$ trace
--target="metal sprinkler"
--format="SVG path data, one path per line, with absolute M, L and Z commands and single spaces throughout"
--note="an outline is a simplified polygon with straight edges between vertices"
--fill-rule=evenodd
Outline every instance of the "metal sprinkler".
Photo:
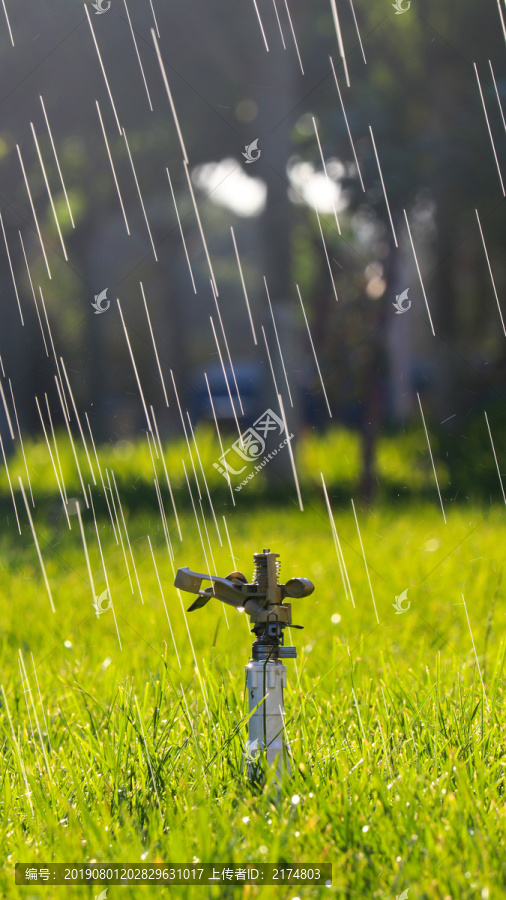
M 247 762 L 250 781 L 262 781 L 262 757 L 271 765 L 277 762 L 277 773 L 290 772 L 289 749 L 285 740 L 283 689 L 286 685 L 286 667 L 280 660 L 297 658 L 296 648 L 284 645 L 284 630 L 288 625 L 299 629 L 303 626 L 292 625 L 291 604 L 284 602 L 286 598 L 296 599 L 309 596 L 314 590 L 314 584 L 307 578 L 295 577 L 280 585 L 278 580 L 280 563 L 277 554 L 266 549 L 254 555 L 254 578 L 250 584 L 241 572 L 233 572 L 225 578 L 193 572 L 186 567 L 178 569 L 174 583 L 177 588 L 198 595 L 187 611 L 194 611 L 204 606 L 213 597 L 248 614 L 251 620 L 255 637 L 252 647 L 252 657 L 246 666 L 246 687 L 249 703 L 249 739 L 247 743 Z M 203 590 L 201 584 L 203 580 L 211 581 L 211 586 Z

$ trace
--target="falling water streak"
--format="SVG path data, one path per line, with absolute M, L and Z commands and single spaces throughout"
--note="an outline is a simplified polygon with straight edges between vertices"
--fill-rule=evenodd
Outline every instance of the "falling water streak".
M 277 20 L 280 33 L 283 46 L 283 47 L 286 51 L 286 45 L 280 20 L 278 11 L 276 3 L 276 0 L 273 0 L 273 4 Z
M 35 505 L 31 483 L 29 475 L 27 463 L 21 431 L 15 401 L 12 385 L 9 378 L 9 385 L 13 406 L 16 423 L 20 445 L 24 462 L 26 475 L 32 501 L 32 506 L 35 507 Z
M 68 504 L 68 498 L 61 465 L 53 422 L 50 408 L 47 393 L 44 394 L 51 431 L 56 459 L 65 501 Z
M 13 47 L 15 46 L 13 37 L 6 7 L 5 0 L 2 0 L 2 3 L 7 23 L 10 37 L 11 43 Z
M 208 716 L 209 714 L 208 697 L 204 682 L 201 676 L 200 668 L 197 660 L 189 626 L 180 590 L 176 589 L 179 599 L 182 612 L 191 649 L 194 665 L 197 673 L 204 701 L 204 703 Z M 173 567 L 174 578 L 175 576 L 175 571 Z
M 22 236 L 20 231 L 18 231 L 19 236 L 23 252 L 26 267 L 30 285 L 41 332 L 46 354 L 47 357 L 49 357 L 49 353 L 45 336 L 38 306 L 32 280 L 27 258 L 23 241 Z
M 131 232 L 130 231 L 125 208 L 118 181 L 107 136 L 98 101 L 96 99 L 96 106 L 101 126 L 104 139 L 109 160 L 113 176 L 113 178 L 117 192 L 123 215 L 127 233 L 130 237 Z
M 85 438 L 74 397 L 70 383 L 63 358 L 60 357 L 61 366 L 64 374 L 67 387 L 76 419 L 82 442 L 94 485 L 96 485 L 96 481 L 94 471 Z
M 41 553 L 34 526 L 21 477 L 17 477 L 20 487 L 26 511 L 30 526 L 38 557 L 42 572 L 45 585 L 48 595 L 51 607 L 53 613 L 55 613 L 55 609 L 49 584 Z
M 159 484 L 156 474 L 155 475 L 154 484 L 160 511 L 161 519 L 169 557 L 172 563 L 174 557 L 173 549 L 171 544 L 168 526 Z
M 32 734 L 32 743 L 35 748 L 36 740 L 32 722 L 32 718 L 30 714 L 30 708 L 26 694 L 29 694 L 34 718 L 39 738 L 42 753 L 46 767 L 47 775 L 51 777 L 48 760 L 45 749 L 44 742 L 37 714 L 33 697 L 33 693 L 28 676 L 21 649 L 18 649 L 18 661 L 23 689 L 30 727 Z M 37 760 L 37 767 L 39 771 L 39 778 L 42 774 Z
M 225 515 L 222 515 L 223 520 L 229 548 L 234 569 L 235 571 L 237 567 L 236 563 L 236 559 L 233 553 L 233 551 Z
M 166 406 L 169 407 L 169 403 L 159 357 L 154 335 L 144 290 L 142 282 L 139 282 L 144 303 L 145 310 L 156 359 L 164 395 Z
M 14 730 L 10 712 L 8 705 L 4 687 L 2 683 L 1 688 L 5 708 L 8 717 L 11 730 L 12 738 L 17 754 L 19 766 L 24 783 L 27 790 L 25 796 L 27 796 L 33 818 L 34 814 L 33 806 L 30 797 L 32 792 L 30 791 L 25 768 L 20 749 Z
M 145 74 L 140 54 L 137 43 L 128 8 L 126 0 L 124 0 L 125 9 L 130 27 L 131 33 L 137 56 L 143 80 L 151 112 L 153 108 Z
M 32 196 L 19 146 L 16 143 L 16 148 L 24 179 L 36 227 L 37 232 L 46 266 L 49 278 L 50 280 L 52 277 L 47 258 L 40 228 Z
M 303 75 L 305 74 L 300 54 L 297 40 L 287 0 L 285 0 L 285 6 L 287 14 L 289 21 L 290 27 L 296 50 L 301 71 Z
M 506 329 L 500 304 L 497 290 L 487 249 L 480 219 L 477 208 L 475 210 L 481 237 L 487 261 L 490 276 L 499 313 L 504 334 L 506 337 Z
M 472 632 L 471 625 L 468 614 L 466 602 L 463 593 L 462 598 L 467 620 L 469 629 L 474 652 L 477 666 L 482 687 L 483 693 L 488 712 L 490 712 L 490 708 L 486 693 L 485 687 L 482 674 L 474 639 Z
M 258 20 L 260 28 L 266 49 L 267 52 L 269 52 L 269 48 L 263 25 L 258 8 L 257 4 L 257 0 L 253 0 L 253 3 Z
M 321 384 L 330 418 L 332 418 L 332 414 L 329 403 L 323 380 L 314 345 L 308 322 L 298 283 L 296 287 L 304 317 L 305 322 L 313 353 Z
M 414 244 L 406 210 L 403 210 L 408 231 L 408 233 L 412 249 L 419 278 L 422 291 L 433 335 L 435 337 L 435 332 L 431 314 L 430 311 L 423 281 Z
M 337 11 L 336 0 L 330 0 L 331 7 L 337 38 L 340 55 L 343 63 L 347 87 L 350 87 L 350 82 L 344 47 L 338 15 Z
M 209 504 L 213 517 L 220 545 L 223 546 L 218 524 L 207 481 L 204 469 L 202 463 L 192 423 L 188 410 L 186 411 L 189 425 L 198 460 L 205 486 Z
M 494 157 L 500 181 L 503 196 L 506 196 L 506 193 L 496 150 L 485 102 L 477 67 L 475 61 L 473 64 L 477 80 L 481 100 L 485 116 L 488 131 L 492 147 Z
M 361 549 L 363 559 L 367 577 L 371 595 L 373 603 L 374 610 L 376 617 L 378 625 L 379 623 L 379 619 L 377 611 L 375 599 L 367 563 L 363 544 L 359 525 L 354 502 L 352 497 L 351 502 Z
M 160 488 L 157 470 L 154 456 L 151 447 L 149 432 L 145 431 L 146 437 L 154 474 L 155 480 L 155 489 L 158 497 L 159 493 L 161 498 Z M 159 456 L 154 438 L 152 438 L 155 449 L 156 456 Z M 164 517 L 166 519 L 164 513 L 161 508 L 162 524 Z M 165 525 L 164 528 L 165 531 Z
M 94 606 L 96 599 L 96 594 L 90 562 L 81 514 L 80 505 L 79 501 L 76 501 L 76 511 L 78 519 L 82 540 L 90 584 L 92 596 L 92 605 Z
M 62 501 L 66 516 L 69 528 L 70 531 L 71 529 L 70 519 L 68 513 L 68 508 L 64 491 L 61 484 L 51 448 L 42 414 L 37 396 L 35 396 L 36 404 L 43 430 L 44 435 L 52 464 L 58 488 Z
M 15 276 L 8 245 L 7 238 L 2 215 L 0 214 L 0 222 L 4 238 L 5 245 L 10 269 L 15 293 L 22 324 L 24 327 L 24 321 Z
M 266 278 L 264 275 L 264 282 L 274 330 L 279 353 L 282 365 L 289 398 L 292 407 L 294 406 L 293 402 L 285 364 L 282 352 L 280 340 L 274 315 L 274 313 L 267 284 Z
M 274 384 L 276 396 L 280 394 L 278 387 L 273 366 L 270 351 L 268 345 L 267 338 L 265 332 L 263 324 L 261 327 L 269 363 Z
M 350 581 L 348 574 L 343 552 L 341 546 L 331 507 L 327 489 L 322 472 L 321 475 L 326 504 L 334 540 L 336 552 L 341 572 L 346 599 L 348 599 L 348 592 L 350 595 L 352 604 L 355 609 L 355 603 Z
M 157 22 L 153 5 L 153 0 L 149 0 L 153 17 L 154 23 L 155 25 L 158 38 L 160 38 L 160 34 Z
M 323 473 L 320 473 L 322 481 L 322 483 L 327 509 L 332 534 L 337 558 L 340 570 L 340 573 L 343 584 L 345 596 L 345 599 L 348 600 L 348 591 L 341 559 L 341 556 L 338 550 L 338 546 L 336 536 L 337 532 L 330 504 L 326 487 L 324 480 Z
M 181 608 L 191 649 L 194 664 L 200 685 L 207 714 L 210 718 L 208 703 L 208 697 L 204 682 L 202 678 L 195 652 L 194 646 L 189 627 L 185 609 L 182 600 L 181 591 L 176 587 L 176 592 L 178 596 Z M 176 574 L 173 561 L 171 559 L 171 565 L 174 578 L 175 578 Z
M 245 298 L 249 318 L 255 345 L 259 344 L 258 343 L 254 326 L 251 310 L 241 264 L 237 246 L 233 227 L 231 226 L 231 231 L 233 243 L 240 275 L 241 282 Z
M 57 154 L 51 130 L 42 96 L 39 97 L 42 107 L 44 116 L 50 139 L 51 144 L 53 151 L 65 198 L 72 226 L 75 230 L 75 225 L 71 209 L 67 192 L 62 173 Z
M 111 474 L 118 504 L 121 515 L 121 517 L 130 555 L 133 572 L 134 572 L 141 601 L 141 604 L 144 605 L 144 601 L 139 579 L 136 565 L 134 560 L 133 553 L 122 506 L 113 470 L 111 468 Z
M 223 457 L 224 453 L 222 441 L 213 400 L 208 379 L 206 371 L 204 375 L 209 396 L 218 439 L 221 451 L 221 457 Z M 229 486 L 232 500 L 234 506 L 236 505 L 230 477 L 228 470 L 224 470 L 226 480 Z M 212 464 L 216 467 L 217 464 Z
M 18 650 L 20 669 L 24 675 L 27 686 L 27 691 L 30 695 L 30 699 L 34 718 L 44 759 L 48 775 L 50 778 L 50 770 L 43 739 L 42 733 L 39 722 L 33 697 L 33 692 L 31 688 L 24 660 L 22 654 L 21 649 Z M 28 702 L 27 704 L 27 710 L 28 708 Z
M 340 236 L 341 234 L 341 230 L 333 197 L 332 192 L 331 184 L 327 169 L 317 128 L 315 117 L 312 116 L 313 125 L 322 163 L 327 185 L 328 192 L 331 197 L 336 224 Z M 313 203 L 315 207 L 315 211 L 317 212 L 316 203 L 313 195 Z M 328 255 L 325 247 L 326 256 L 328 261 Z M 321 232 L 321 225 L 320 230 Z M 323 240 L 323 233 L 322 238 Z
M 15 436 L 9 411 L 2 383 L 0 382 L 0 393 L 2 400 L 6 416 L 7 422 L 9 428 L 10 436 L 13 441 L 15 440 Z
M 5 378 L 5 370 L 3 364 L 2 358 L 0 354 L 0 365 L 2 372 L 3 377 Z
M 212 579 L 211 573 L 200 526 L 197 511 L 193 497 L 189 480 L 184 461 L 182 459 L 182 464 L 192 505 L 196 522 L 200 540 L 203 551 L 205 561 L 206 569 L 209 575 L 210 582 L 214 593 L 215 593 L 214 583 Z
M 497 99 L 503 126 L 506 132 L 506 121 L 503 110 L 501 102 L 497 84 L 494 72 L 491 61 L 489 59 L 489 64 Z
M 156 576 L 158 583 L 162 600 L 166 614 L 177 660 L 180 669 L 182 668 L 173 631 L 167 608 L 164 594 L 154 554 L 149 535 L 148 534 L 147 538 L 151 553 Z
M 436 484 L 444 520 L 445 524 L 447 524 L 446 517 L 441 494 L 439 484 L 438 482 L 436 469 L 430 443 L 429 436 L 426 424 L 419 393 L 417 391 L 417 396 L 422 419 L 429 451 Z
M 396 248 L 398 248 L 398 243 L 388 199 L 382 171 L 372 128 L 369 124 L 369 129 L 377 165 L 379 173 L 384 196 L 387 208 L 390 223 Z
M 355 10 L 353 3 L 353 0 L 350 0 L 350 4 L 355 25 L 364 61 L 367 66 L 367 61 L 363 45 L 356 15 Z
M 215 562 L 210 539 L 201 499 L 200 498 L 199 502 L 202 518 L 203 523 L 206 535 L 209 552 L 212 564 L 213 571 L 217 571 L 216 563 Z M 226 610 L 226 605 L 222 603 L 223 612 L 228 630 L 230 627 Z M 212 581 L 213 587 L 213 593 L 214 591 L 214 584 Z M 220 541 L 221 544 L 221 538 Z
M 184 433 L 188 451 L 197 487 L 199 498 L 201 498 L 201 494 L 197 475 L 187 431 L 178 393 L 173 372 L 171 369 L 171 374 L 174 390 L 179 411 Z
M 45 730 L 45 734 L 46 734 L 50 751 L 53 753 L 50 739 L 49 730 L 47 722 L 41 693 L 38 678 L 34 659 L 32 651 L 31 653 L 32 665 L 32 670 L 35 676 L 41 709 L 44 722 Z
M 486 411 L 484 412 L 488 431 L 492 447 L 494 457 L 499 479 L 505 505 L 506 505 L 506 496 L 505 489 L 503 483 L 499 465 L 494 443 L 489 423 L 488 417 Z
M 317 219 L 322 242 L 323 247 L 326 258 L 327 264 L 332 285 L 334 294 L 337 302 L 339 300 L 333 276 L 332 269 L 328 252 L 326 245 L 322 226 L 320 218 L 317 207 L 316 200 L 314 196 L 314 192 L 311 191 L 310 182 L 308 177 L 308 183 L 309 189 L 313 196 L 313 205 L 314 209 Z
M 146 739 L 140 711 L 136 695 L 134 695 L 134 698 L 136 706 L 143 739 L 144 749 L 150 772 L 154 790 L 156 795 L 159 812 L 162 825 L 164 824 L 164 819 L 162 813 L 160 801 L 155 781 Z
M 96 517 L 90 485 L 88 485 L 89 498 L 93 516 L 98 546 L 107 590 L 111 605 L 112 612 L 117 633 L 120 650 L 122 650 L 122 646 L 111 592 L 104 558 L 102 548 L 98 526 Z
M 149 431 L 153 434 L 152 428 L 142 388 L 129 338 L 124 319 L 119 299 L 117 297 L 117 303 L 120 314 L 122 324 L 125 335 L 130 356 L 134 371 L 143 407 Z
M 349 138 L 359 177 L 363 192 L 365 192 L 365 188 L 358 159 L 347 116 L 341 92 L 337 78 L 332 57 L 329 57 L 341 105 L 342 110 L 346 125 Z
M 228 356 L 229 364 L 231 369 L 235 387 L 241 411 L 241 415 L 244 415 L 244 411 L 240 395 L 230 351 L 218 303 L 217 295 L 214 290 L 213 285 L 211 281 L 211 287 L 216 307 L 221 329 Z
M 304 510 L 300 489 L 298 477 L 296 469 L 294 457 L 291 445 L 291 440 L 294 435 L 289 435 L 287 422 L 282 398 L 281 394 L 278 394 L 278 400 L 287 437 L 287 441 L 286 445 L 288 449 L 291 465 L 295 483 L 300 511 Z
M 95 47 L 104 79 L 111 104 L 118 128 L 119 133 L 121 136 L 121 127 L 109 83 L 105 70 L 102 59 L 99 47 L 96 39 L 91 20 L 87 6 L 84 3 L 85 12 L 87 17 Z
M 132 170 L 141 206 L 154 255 L 156 261 L 158 261 L 156 250 L 150 226 L 145 207 L 142 195 L 133 160 L 124 127 L 122 130 L 127 150 L 128 155 Z
M 202 517 L 203 524 L 206 535 L 210 558 L 211 558 L 212 567 L 213 571 L 217 571 L 208 530 L 207 525 L 201 498 L 199 500 L 199 504 Z
M 500 0 L 497 0 L 497 4 L 500 18 L 504 37 L 506 43 L 506 27 L 500 2 Z
M 195 731 L 193 723 L 190 718 L 190 714 L 184 690 L 182 683 L 180 685 L 187 717 L 193 737 L 195 748 L 206 784 L 206 789 L 209 789 L 209 782 L 206 770 L 203 763 L 200 750 Z
M 194 292 L 197 295 L 197 291 L 194 278 L 187 247 L 183 231 L 174 191 L 168 168 L 166 166 L 166 172 L 168 177 L 170 188 L 175 210 L 179 228 L 182 240 L 187 262 Z
M 100 464 L 92 431 L 87 412 L 85 412 L 85 416 L 87 423 L 91 441 L 100 477 L 104 494 L 110 517 L 117 546 L 119 543 L 113 517 L 105 484 L 102 471 Z
M 13 505 L 18 529 L 19 534 L 22 535 L 20 524 L 15 498 L 8 467 L 7 460 L 2 438 L 0 433 L 0 446 L 4 462 L 8 483 Z
M 45 184 L 58 233 L 64 255 L 65 261 L 68 261 L 68 257 L 60 226 L 56 211 L 52 194 L 43 159 L 37 137 L 34 125 L 30 122 L 32 133 L 44 179 Z
M 69 438 L 81 486 L 86 505 L 88 508 L 88 502 L 83 478 L 74 442 L 72 435 L 69 421 L 65 411 L 63 395 L 57 376 L 55 375 L 55 381 L 60 402 L 62 408 L 63 416 L 66 425 Z
M 358 704 L 354 688 L 352 686 L 352 691 L 359 721 L 363 737 L 364 742 L 366 742 L 366 737 Z
M 107 467 L 105 470 L 109 488 L 114 514 L 116 521 L 117 530 L 124 559 L 127 574 L 132 594 L 134 594 L 133 584 L 130 575 L 130 569 L 129 567 L 119 520 L 110 479 Z
M 61 388 L 64 405 L 64 414 L 70 422 L 70 414 L 63 386 L 63 381 L 59 364 L 58 357 L 57 358 L 52 332 L 50 326 L 46 307 L 41 287 L 38 285 L 47 328 L 54 358 L 57 376 Z
M 178 516 L 172 489 L 165 460 L 165 456 L 163 452 L 158 426 L 153 407 L 150 406 L 151 415 L 155 429 L 156 438 L 158 443 L 160 459 L 161 458 L 167 484 L 170 495 L 176 523 L 180 540 L 181 542 L 183 539 Z
M 217 297 L 219 294 L 210 257 L 204 232 L 194 193 L 187 162 L 185 160 L 184 165 L 185 173 L 191 197 L 198 226 L 202 241 L 211 278 Z
M 219 357 L 227 388 L 228 393 L 239 438 L 241 445 L 243 445 L 242 437 L 235 408 L 233 401 L 229 383 L 225 368 L 224 363 L 215 328 L 212 316 L 210 316 L 210 320 Z
M 155 33 L 153 29 L 151 29 L 151 33 L 164 84 L 168 98 L 174 120 L 183 155 L 183 160 L 186 165 L 189 161 L 177 114 L 163 61 L 160 51 L 158 41 Z

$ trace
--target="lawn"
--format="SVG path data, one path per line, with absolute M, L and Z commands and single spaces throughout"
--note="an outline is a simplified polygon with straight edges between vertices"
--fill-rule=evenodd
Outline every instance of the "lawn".
M 67 519 L 42 501 L 52 488 L 40 477 L 34 521 L 55 607 L 53 614 L 22 505 L 20 538 L 11 511 L 2 538 L 1 679 L 4 691 L 0 712 L 3 763 L 0 783 L 3 897 L 96 897 L 102 887 L 14 887 L 14 862 L 247 863 L 266 862 L 333 863 L 333 887 L 111 887 L 108 896 L 196 898 L 394 898 L 408 890 L 408 898 L 505 898 L 505 760 L 504 656 L 506 651 L 503 572 L 506 537 L 504 506 L 448 504 L 446 526 L 437 499 L 357 509 L 374 601 L 372 596 L 350 502 L 330 495 L 353 595 L 346 598 L 324 500 L 313 491 L 302 513 L 295 504 L 216 507 L 221 543 L 211 516 L 206 516 L 213 559 L 208 562 L 222 576 L 237 568 L 252 576 L 252 554 L 266 547 L 280 553 L 282 581 L 295 574 L 311 577 L 317 588 L 310 598 L 294 602 L 294 622 L 305 627 L 290 634 L 299 658 L 287 661 L 286 724 L 294 758 L 291 778 L 254 793 L 243 770 L 242 752 L 247 730 L 243 672 L 252 645 L 246 616 L 215 601 L 184 617 L 192 598 L 173 589 L 174 567 L 207 568 L 191 505 L 180 508 L 182 543 L 169 514 L 171 557 L 156 507 L 123 508 L 135 566 L 123 531 L 121 548 L 101 507 L 98 530 L 114 608 L 97 617 L 92 603 L 107 586 L 92 515 L 82 511 L 94 591 L 91 587 L 76 514 Z M 409 610 L 397 615 L 392 604 L 406 588 Z M 116 460 L 117 474 L 128 482 L 128 461 Z M 18 458 L 10 463 L 13 480 L 24 473 Z M 29 447 L 29 466 L 45 466 L 43 451 L 37 464 Z M 225 511 L 233 558 L 222 521 Z M 148 540 L 150 535 L 162 596 Z

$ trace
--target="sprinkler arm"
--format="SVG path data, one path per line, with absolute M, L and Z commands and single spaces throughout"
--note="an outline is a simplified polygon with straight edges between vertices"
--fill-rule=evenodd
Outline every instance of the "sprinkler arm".
M 284 597 L 299 598 L 308 596 L 314 591 L 314 586 L 310 580 L 305 578 L 292 578 L 284 585 L 277 584 L 275 590 L 277 594 L 273 600 L 265 594 L 259 592 L 256 584 L 248 584 L 242 573 L 235 573 L 228 578 L 195 572 L 186 567 L 178 568 L 174 583 L 175 587 L 198 596 L 187 611 L 194 611 L 206 605 L 213 597 L 237 609 L 243 609 L 256 621 L 258 616 L 265 620 L 267 608 L 275 610 L 288 625 L 291 620 L 289 604 L 283 604 Z M 201 585 L 203 580 L 211 581 L 211 587 L 202 590 Z
M 197 600 L 189 607 L 188 611 L 193 611 L 202 607 L 213 597 L 237 609 L 244 608 L 248 600 L 248 595 L 242 592 L 230 579 L 193 572 L 188 567 L 178 568 L 174 583 L 175 587 L 190 593 L 198 594 Z M 212 581 L 212 586 L 204 590 L 200 588 L 203 580 Z

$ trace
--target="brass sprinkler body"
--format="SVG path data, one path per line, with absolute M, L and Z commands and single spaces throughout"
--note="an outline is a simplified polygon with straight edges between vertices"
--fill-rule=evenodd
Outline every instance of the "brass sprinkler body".
M 284 629 L 290 625 L 298 629 L 303 626 L 292 625 L 291 603 L 285 602 L 285 598 L 297 599 L 309 596 L 314 590 L 314 584 L 307 578 L 297 577 L 290 579 L 284 584 L 279 583 L 279 555 L 265 548 L 261 553 L 255 553 L 253 581 L 249 583 L 241 572 L 234 572 L 224 578 L 194 572 L 185 567 L 178 570 L 174 583 L 177 588 L 199 595 L 187 611 L 193 611 L 204 606 L 214 597 L 249 614 L 255 637 L 252 648 L 252 657 L 246 668 L 246 685 L 249 701 L 249 738 L 247 746 L 248 768 L 251 780 L 259 781 L 258 763 L 254 760 L 263 753 L 270 765 L 277 760 L 278 772 L 289 771 L 289 756 L 285 738 L 283 689 L 286 685 L 286 668 L 280 660 L 297 657 L 296 648 L 284 645 Z M 211 580 L 211 587 L 201 590 L 202 580 Z

